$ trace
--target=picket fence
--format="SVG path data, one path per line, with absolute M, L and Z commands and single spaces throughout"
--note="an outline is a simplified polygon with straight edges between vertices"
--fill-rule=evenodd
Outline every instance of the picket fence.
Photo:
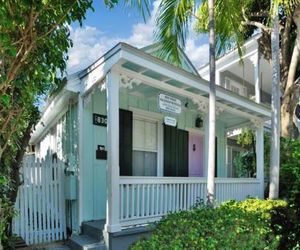
M 13 233 L 23 238 L 28 245 L 38 244 L 62 240 L 66 238 L 65 206 L 64 189 L 64 163 L 53 158 L 48 156 L 42 160 L 36 159 L 32 156 L 25 157 L 23 164 L 20 170 L 21 174 L 22 184 L 19 188 L 15 207 L 17 214 L 13 222 Z

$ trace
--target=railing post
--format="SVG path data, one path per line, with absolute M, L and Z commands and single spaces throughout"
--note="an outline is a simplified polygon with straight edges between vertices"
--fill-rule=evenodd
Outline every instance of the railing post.
M 256 129 L 256 171 L 257 175 L 256 177 L 259 181 L 260 182 L 259 186 L 259 193 L 260 197 L 258 198 L 264 198 L 264 134 L 263 123 L 261 123 Z
M 105 231 L 111 233 L 120 231 L 121 229 L 119 218 L 119 210 L 120 206 L 119 197 L 119 135 L 119 77 L 115 72 L 111 71 L 107 74 L 106 83 L 107 109 L 107 199 L 106 220 Z

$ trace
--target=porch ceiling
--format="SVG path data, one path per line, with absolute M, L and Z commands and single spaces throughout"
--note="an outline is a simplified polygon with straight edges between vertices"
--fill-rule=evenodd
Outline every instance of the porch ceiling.
M 188 84 L 173 78 L 168 77 L 146 67 L 142 66 L 130 61 L 123 61 L 119 69 L 124 73 L 130 77 L 139 79 L 139 82 L 144 84 L 136 85 L 130 90 L 131 94 L 139 95 L 141 94 L 147 98 L 157 98 L 158 93 L 164 91 L 171 93 L 175 97 L 183 101 L 181 102 L 186 103 L 187 98 L 191 104 L 195 106 L 193 109 L 197 110 L 197 106 L 194 99 L 198 99 L 206 104 L 208 108 L 208 104 L 209 94 L 205 91 L 203 91 L 195 87 L 189 86 Z M 218 115 L 218 119 L 222 120 L 228 128 L 248 122 L 253 119 L 260 120 L 268 120 L 269 116 L 255 110 L 257 106 L 269 112 L 268 108 L 265 107 L 245 98 L 239 96 L 222 88 L 222 89 L 218 87 L 218 91 L 222 92 L 216 97 L 217 105 L 221 111 Z M 240 105 L 234 101 L 235 98 L 242 99 L 241 101 L 249 103 L 249 108 Z M 228 92 L 232 96 L 232 100 L 223 98 L 221 96 L 225 91 L 228 96 Z

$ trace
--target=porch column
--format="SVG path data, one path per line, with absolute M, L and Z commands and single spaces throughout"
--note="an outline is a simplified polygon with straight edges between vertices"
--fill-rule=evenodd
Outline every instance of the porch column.
M 260 55 L 258 50 L 257 53 L 250 58 L 251 61 L 254 67 L 254 74 L 255 92 L 255 101 L 258 103 L 262 102 L 261 101 L 261 89 L 260 72 Z
M 259 123 L 256 127 L 256 171 L 257 175 L 256 177 L 259 181 L 260 182 L 259 193 L 259 198 L 264 198 L 264 134 L 263 123 Z
M 119 222 L 119 209 L 120 205 L 119 198 L 119 77 L 115 72 L 111 71 L 107 74 L 106 83 L 107 109 L 107 198 L 106 221 L 105 230 L 108 232 L 116 232 L 122 230 Z
M 208 114 L 205 114 L 204 121 L 204 134 L 205 132 L 204 137 L 204 169 L 203 176 L 207 178 L 208 166 L 208 147 L 209 149 L 208 136 L 209 138 L 208 133 L 209 125 Z

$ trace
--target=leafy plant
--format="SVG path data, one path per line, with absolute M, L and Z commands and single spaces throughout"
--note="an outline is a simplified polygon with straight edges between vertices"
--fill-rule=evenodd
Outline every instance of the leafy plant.
M 246 151 L 238 153 L 234 159 L 234 163 L 236 171 L 237 176 L 240 177 L 254 177 L 254 175 L 256 171 L 255 154 L 254 155 L 253 151 Z
M 9 219 L 15 215 L 16 213 L 14 209 L 14 204 L 10 201 L 6 195 L 8 192 L 10 188 L 9 181 L 5 176 L 0 176 L 0 248 L 1 250 L 1 245 L 4 245 L 7 249 L 10 244 L 11 244 L 10 239 L 10 238 L 6 233 L 7 229 L 10 225 L 9 223 Z
M 216 208 L 210 208 L 202 205 L 189 211 L 181 211 L 177 213 L 172 213 L 163 218 L 157 225 L 156 228 L 150 238 L 141 240 L 132 246 L 131 249 L 138 250 L 147 249 L 277 249 L 282 238 L 282 231 L 273 228 L 278 226 L 272 224 L 273 213 L 279 209 L 285 209 L 289 206 L 283 201 L 264 201 L 256 199 L 249 199 L 243 202 L 232 201 L 227 202 Z

